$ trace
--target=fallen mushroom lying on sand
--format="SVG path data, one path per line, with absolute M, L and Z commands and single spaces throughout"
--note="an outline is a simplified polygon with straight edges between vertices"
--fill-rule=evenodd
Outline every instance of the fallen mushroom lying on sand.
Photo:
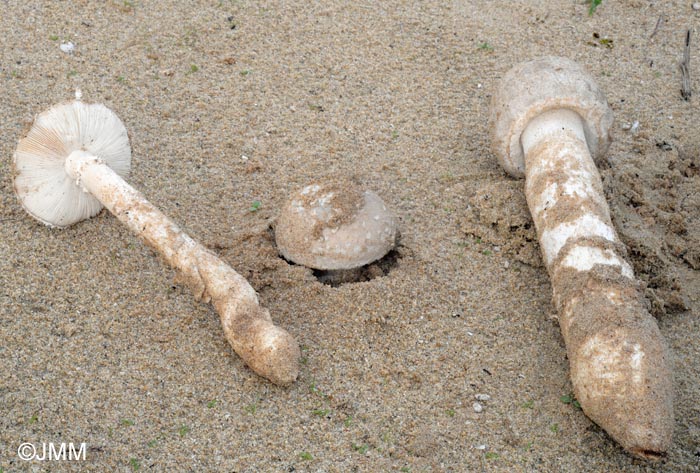
M 285 259 L 313 269 L 340 273 L 354 270 L 380 259 L 395 247 L 398 233 L 396 218 L 377 194 L 362 189 L 352 182 L 345 180 L 333 180 L 308 185 L 292 194 L 284 206 L 275 225 L 275 238 L 278 249 Z
M 21 204 L 30 215 L 49 226 L 64 227 L 96 215 L 103 205 L 165 259 L 168 264 L 177 270 L 179 278 L 192 290 L 197 300 L 211 301 L 219 314 L 226 337 L 234 349 L 253 371 L 279 385 L 291 384 L 297 377 L 300 352 L 297 344 L 289 333 L 273 324 L 268 311 L 259 305 L 256 293 L 246 280 L 209 250 L 196 242 L 122 179 L 129 172 L 131 153 L 126 129 L 117 115 L 101 104 L 88 104 L 75 100 L 52 108 L 37 116 L 27 135 L 19 141 L 14 157 L 14 187 Z
M 601 179 L 593 159 L 603 157 L 609 145 L 613 117 L 603 93 L 581 66 L 565 58 L 544 57 L 517 65 L 503 77 L 493 97 L 491 115 L 493 149 L 505 170 L 515 177 L 526 177 L 526 198 L 536 226 L 543 258 L 550 276 L 562 334 L 566 344 L 574 392 L 584 412 L 628 451 L 639 457 L 655 460 L 664 456 L 671 444 L 673 425 L 672 384 L 667 349 L 655 320 L 649 313 L 640 286 L 625 258 L 626 250 L 615 232 L 603 192 Z

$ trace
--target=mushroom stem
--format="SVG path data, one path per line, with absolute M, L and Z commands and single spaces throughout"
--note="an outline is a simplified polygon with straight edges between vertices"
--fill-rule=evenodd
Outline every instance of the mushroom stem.
M 655 459 L 664 455 L 670 445 L 673 427 L 672 386 L 665 346 L 657 324 L 646 308 L 642 292 L 631 267 L 624 259 L 625 250 L 614 229 L 603 191 L 601 179 L 588 148 L 581 117 L 572 110 L 558 109 L 544 112 L 530 121 L 520 137 L 525 156 L 526 198 L 535 223 L 544 260 L 551 279 L 554 300 L 571 367 L 571 377 L 575 394 L 585 413 L 629 451 L 641 457 Z
M 258 374 L 279 385 L 286 385 L 294 382 L 298 374 L 299 348 L 292 336 L 284 330 L 274 325 L 268 311 L 259 305 L 255 291 L 245 279 L 211 252 L 188 236 L 172 221 L 145 199 L 143 195 L 128 184 L 98 157 L 82 150 L 71 152 L 65 163 L 66 172 L 85 192 L 89 192 L 133 232 L 161 254 L 167 263 L 177 271 L 180 278 L 193 292 L 197 300 L 211 301 L 219 314 L 226 337 L 237 354 Z

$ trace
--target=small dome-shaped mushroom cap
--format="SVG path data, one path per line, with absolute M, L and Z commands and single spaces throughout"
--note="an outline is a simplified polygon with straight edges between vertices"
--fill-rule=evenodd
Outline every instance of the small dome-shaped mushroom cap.
M 14 154 L 14 187 L 21 204 L 31 216 L 50 226 L 64 227 L 95 215 L 101 210 L 102 205 L 96 198 L 86 192 L 65 172 L 65 160 L 73 151 L 84 150 L 96 156 L 122 177 L 127 177 L 130 168 L 131 152 L 127 132 L 123 124 L 116 114 L 102 104 L 86 104 L 77 100 L 57 105 L 38 115 L 26 136 L 20 140 Z
M 604 95 L 591 76 L 579 64 L 566 58 L 549 56 L 535 59 L 516 65 L 503 76 L 492 98 L 490 124 L 493 151 L 506 171 L 514 177 L 524 177 L 525 167 L 523 150 L 520 139 L 522 133 L 532 119 L 546 111 L 561 109 L 567 109 L 577 112 L 581 117 L 584 124 L 584 131 L 590 153 L 595 160 L 605 155 L 611 140 L 610 132 L 613 121 L 613 115 Z
M 333 182 L 333 183 L 309 185 L 294 193 L 283 208 L 275 226 L 275 238 L 280 253 L 288 260 L 314 269 L 327 270 L 349 269 L 361 267 L 383 257 L 395 246 L 397 237 L 397 221 L 392 212 L 388 210 L 381 198 L 371 191 L 362 191 L 349 182 Z

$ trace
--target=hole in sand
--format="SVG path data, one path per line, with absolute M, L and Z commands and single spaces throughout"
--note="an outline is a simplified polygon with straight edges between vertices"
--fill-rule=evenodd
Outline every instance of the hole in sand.
M 399 265 L 399 261 L 412 253 L 409 249 L 401 244 L 401 235 L 398 233 L 395 248 L 388 253 L 382 258 L 367 265 L 358 268 L 346 270 L 319 270 L 311 268 L 314 276 L 322 283 L 334 287 L 338 287 L 345 284 L 369 281 L 376 278 L 385 276 L 395 269 Z M 267 230 L 270 237 L 271 242 L 275 243 L 274 225 L 270 225 Z M 298 264 L 287 259 L 278 253 L 279 257 L 288 264 L 293 265 Z
M 321 283 L 335 287 L 350 283 L 363 282 L 369 281 L 376 278 L 385 276 L 399 265 L 399 261 L 404 255 L 401 251 L 402 247 L 397 247 L 379 260 L 359 268 L 344 270 L 313 270 L 313 274 Z
M 399 260 L 405 257 L 407 253 L 405 247 L 397 246 L 397 248 L 391 251 L 381 259 L 367 265 L 358 268 L 346 270 L 322 270 L 312 269 L 312 272 L 319 282 L 334 287 L 338 287 L 345 284 L 369 281 L 376 278 L 385 276 L 399 265 Z M 280 255 L 278 256 L 291 266 L 297 264 Z
M 666 457 L 665 453 L 647 449 L 633 449 L 633 453 L 637 454 L 637 455 L 652 461 L 657 461 Z

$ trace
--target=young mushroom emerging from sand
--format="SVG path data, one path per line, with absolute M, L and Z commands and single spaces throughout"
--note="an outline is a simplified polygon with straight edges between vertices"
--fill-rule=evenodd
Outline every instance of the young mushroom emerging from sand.
M 88 104 L 77 101 L 58 105 L 39 115 L 26 136 L 19 141 L 14 157 L 15 178 L 14 183 L 16 193 L 25 210 L 36 219 L 50 226 L 65 227 L 97 214 L 103 205 L 149 245 L 159 252 L 168 264 L 177 270 L 179 278 L 189 286 L 198 300 L 211 301 L 220 315 L 226 337 L 234 349 L 255 372 L 277 384 L 286 385 L 294 382 L 298 373 L 299 348 L 290 334 L 273 324 L 268 311 L 260 306 L 255 291 L 246 280 L 211 252 L 196 242 L 122 179 L 129 171 L 131 153 L 126 129 L 119 118 L 102 104 Z
M 576 63 L 564 58 L 544 57 L 517 65 L 504 76 L 493 97 L 491 116 L 493 148 L 505 170 L 514 177 L 525 177 L 526 198 L 536 226 L 543 258 L 550 276 L 562 334 L 566 344 L 574 392 L 585 413 L 605 430 L 628 451 L 642 458 L 657 459 L 664 456 L 670 446 L 673 427 L 672 386 L 667 350 L 655 320 L 647 310 L 641 289 L 625 256 L 626 252 L 613 227 L 603 192 L 601 179 L 593 159 L 603 157 L 608 148 L 613 117 L 604 95 L 590 76 Z
M 311 184 L 292 194 L 282 210 L 275 226 L 275 237 L 279 251 L 287 260 L 313 269 L 333 272 L 339 275 L 346 271 L 352 271 L 382 258 L 395 247 L 398 233 L 396 218 L 379 196 L 370 191 L 364 191 L 350 181 L 340 180 Z

